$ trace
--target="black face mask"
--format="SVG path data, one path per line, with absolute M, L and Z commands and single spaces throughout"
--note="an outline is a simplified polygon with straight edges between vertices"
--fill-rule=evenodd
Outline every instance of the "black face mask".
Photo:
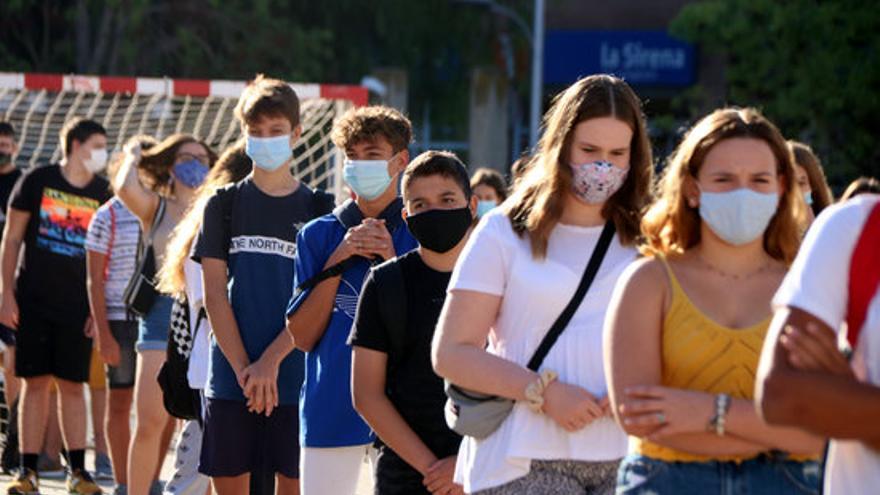
M 0 153 L 0 166 L 4 166 L 8 164 L 12 161 L 12 157 L 11 154 L 5 153 Z
M 422 247 L 438 253 L 445 253 L 455 247 L 466 235 L 473 222 L 473 215 L 469 207 L 448 210 L 442 209 L 436 209 L 427 211 L 407 217 L 406 221 L 410 231 Z

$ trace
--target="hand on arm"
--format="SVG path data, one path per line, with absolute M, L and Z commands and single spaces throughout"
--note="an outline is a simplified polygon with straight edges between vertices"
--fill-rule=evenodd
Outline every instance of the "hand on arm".
M 19 254 L 31 213 L 11 207 L 10 206 L 7 211 L 7 216 L 2 243 L 2 252 L 0 252 L 0 293 L 2 293 L 2 304 L 0 304 L 0 323 L 12 329 L 17 329 L 19 321 L 19 310 L 15 294 L 15 274 L 18 262 Z
M 797 427 L 825 437 L 861 440 L 875 446 L 880 440 L 880 422 L 875 421 L 880 413 L 880 388 L 857 380 L 850 372 L 843 372 L 837 356 L 816 357 L 811 354 L 818 349 L 827 348 L 829 337 L 837 336 L 833 330 L 811 313 L 797 308 L 786 307 L 777 311 L 765 342 L 757 377 L 756 402 L 765 420 L 770 424 Z M 840 352 L 835 346 L 833 352 Z
M 250 362 L 244 347 L 231 306 L 228 299 L 227 288 L 227 266 L 225 260 L 207 257 L 201 259 L 202 266 L 205 309 L 214 334 L 221 351 L 235 372 L 238 383 L 242 390 L 246 389 L 243 372 Z
M 618 422 L 627 433 L 672 448 L 700 455 L 746 455 L 766 450 L 763 446 L 733 437 L 720 437 L 705 430 L 713 413 L 715 399 L 710 394 L 661 386 L 661 359 L 662 321 L 668 301 L 669 283 L 665 268 L 659 260 L 644 259 L 630 266 L 620 280 L 610 303 L 605 323 L 604 342 L 605 362 L 612 408 Z

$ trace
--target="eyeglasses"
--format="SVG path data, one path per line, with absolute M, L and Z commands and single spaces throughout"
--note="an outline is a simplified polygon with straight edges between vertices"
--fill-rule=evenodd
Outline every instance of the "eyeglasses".
M 175 157 L 175 163 L 181 163 L 190 161 L 195 160 L 201 163 L 206 165 L 210 163 L 210 159 L 209 155 L 205 154 L 195 154 L 184 152 L 178 153 Z

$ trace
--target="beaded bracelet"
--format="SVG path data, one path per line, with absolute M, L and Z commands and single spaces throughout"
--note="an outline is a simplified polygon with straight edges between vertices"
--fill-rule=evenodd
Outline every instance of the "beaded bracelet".
M 727 394 L 722 393 L 715 396 L 715 412 L 708 425 L 708 430 L 719 436 L 725 436 L 726 417 L 731 404 L 731 397 Z

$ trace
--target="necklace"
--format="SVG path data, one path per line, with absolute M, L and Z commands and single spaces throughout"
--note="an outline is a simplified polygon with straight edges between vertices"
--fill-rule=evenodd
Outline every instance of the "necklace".
M 733 274 L 726 272 L 718 268 L 714 265 L 706 260 L 701 254 L 697 253 L 697 256 L 700 262 L 710 271 L 722 277 L 734 280 L 748 280 L 768 270 L 771 266 L 771 261 L 769 261 L 761 267 L 754 271 L 745 275 Z

